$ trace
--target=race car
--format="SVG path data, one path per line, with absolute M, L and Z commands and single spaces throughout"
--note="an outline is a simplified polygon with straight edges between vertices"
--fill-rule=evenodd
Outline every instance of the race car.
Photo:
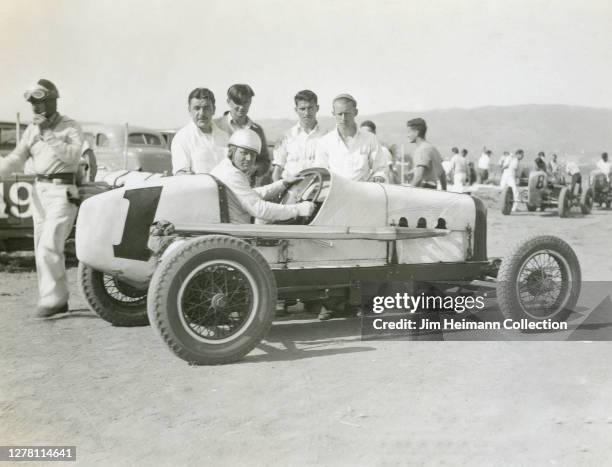
M 519 198 L 516 202 L 525 205 L 529 212 L 533 212 L 539 209 L 543 211 L 548 208 L 558 208 L 559 217 L 564 218 L 568 216 L 572 207 L 580 207 L 581 213 L 585 215 L 591 213 L 593 202 L 593 189 L 589 187 L 583 190 L 581 177 L 575 177 L 573 182 L 569 184 L 562 178 L 551 181 L 546 172 L 539 170 L 530 172 L 526 188 L 519 188 Z M 501 191 L 501 212 L 505 215 L 511 214 L 515 201 L 512 188 L 507 186 Z
M 612 204 L 612 180 L 609 180 L 607 176 L 603 172 L 596 170 L 591 173 L 590 177 L 590 181 L 593 191 L 593 201 L 598 204 L 599 207 L 604 207 L 609 208 Z
M 310 200 L 317 206 L 311 217 L 276 223 L 230 224 L 228 202 L 235 196 L 224 184 L 210 175 L 174 176 L 141 181 L 91 197 L 82 203 L 76 229 L 76 250 L 79 261 L 78 280 L 90 309 L 116 326 L 153 325 L 171 350 L 180 358 L 196 364 L 216 364 L 236 361 L 249 352 L 265 337 L 274 318 L 277 300 L 341 298 L 352 304 L 360 304 L 362 284 L 369 282 L 404 281 L 408 282 L 431 281 L 461 282 L 496 279 L 497 296 L 502 313 L 511 319 L 562 320 L 568 316 L 580 292 L 580 265 L 571 247 L 559 238 L 548 236 L 535 237 L 517 246 L 505 261 L 487 257 L 486 207 L 480 199 L 467 195 L 403 186 L 347 180 L 320 167 L 301 171 L 302 179 L 283 194 L 281 204 Z

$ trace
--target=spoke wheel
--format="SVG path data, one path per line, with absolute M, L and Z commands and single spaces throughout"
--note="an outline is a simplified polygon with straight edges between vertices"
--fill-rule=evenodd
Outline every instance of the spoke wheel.
M 146 308 L 147 290 L 134 287 L 117 279 L 113 276 L 94 269 L 79 262 L 77 274 L 81 291 L 90 309 L 103 319 L 116 326 L 145 326 L 149 324 Z
M 516 320 L 523 318 L 533 321 L 548 319 L 559 321 L 566 319 L 577 302 L 581 285 L 581 272 L 576 255 L 569 245 L 561 239 L 551 236 L 538 236 L 518 245 L 502 262 L 498 276 L 497 294 L 501 311 L 508 318 Z
M 181 320 L 186 329 L 199 341 L 212 343 L 223 342 L 236 337 L 245 329 L 254 317 L 253 310 L 257 308 L 258 294 L 254 278 L 242 265 L 232 261 L 220 261 L 216 260 L 205 263 L 190 273 L 179 290 L 177 301 Z
M 209 235 L 188 241 L 164 257 L 155 272 L 149 286 L 147 309 L 150 320 L 170 349 L 179 357 L 188 362 L 198 364 L 221 364 L 239 360 L 261 342 L 271 325 L 275 312 L 277 296 L 275 279 L 266 261 L 258 251 L 244 240 L 222 235 Z

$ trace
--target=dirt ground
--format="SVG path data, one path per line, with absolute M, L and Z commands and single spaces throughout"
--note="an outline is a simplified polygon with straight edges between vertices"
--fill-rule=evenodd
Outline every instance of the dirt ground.
M 0 387 L 0 445 L 77 445 L 77 465 L 131 466 L 138 465 L 271 465 L 276 466 L 305 465 L 606 465 L 612 456 L 612 368 L 607 358 L 612 352 L 611 342 L 420 342 L 360 341 L 358 319 L 340 319 L 324 322 L 308 319 L 286 319 L 275 324 L 266 341 L 238 364 L 208 367 L 190 366 L 175 357 L 151 328 L 115 328 L 88 311 L 75 285 L 76 268 L 70 267 L 72 313 L 48 320 L 34 319 L 36 277 L 34 272 L 0 272 L 0 359 L 3 372 Z M 554 233 L 575 247 L 585 280 L 612 280 L 612 211 L 594 210 L 591 215 L 560 219 L 554 211 L 503 216 L 493 209 L 489 211 L 489 256 L 503 256 L 515 241 L 533 233 Z

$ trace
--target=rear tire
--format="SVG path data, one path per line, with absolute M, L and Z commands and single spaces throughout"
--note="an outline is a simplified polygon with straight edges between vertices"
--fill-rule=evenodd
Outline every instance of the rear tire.
M 593 192 L 592 188 L 588 188 L 582 192 L 580 203 L 581 210 L 582 214 L 586 215 L 591 213 L 593 205 Z
M 96 270 L 79 261 L 77 273 L 77 280 L 89 308 L 104 320 L 116 326 L 126 327 L 145 326 L 149 324 L 146 307 L 146 290 L 140 290 L 122 282 L 112 276 Z
M 511 187 L 506 187 L 502 190 L 501 197 L 501 212 L 505 215 L 509 215 L 512 211 L 514 200 L 514 196 Z
M 570 211 L 571 203 L 570 199 L 571 195 L 567 187 L 563 187 L 560 192 L 558 200 L 558 207 L 559 217 L 564 218 L 568 217 Z

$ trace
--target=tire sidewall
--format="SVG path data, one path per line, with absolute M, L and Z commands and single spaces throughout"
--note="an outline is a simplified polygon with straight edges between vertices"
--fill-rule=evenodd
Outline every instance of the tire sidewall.
M 527 260 L 539 251 L 551 251 L 564 258 L 567 264 L 568 272 L 571 276 L 569 287 L 569 295 L 563 308 L 557 311 L 554 315 L 541 318 L 540 320 L 549 319 L 553 321 L 564 321 L 573 310 L 577 302 L 581 287 L 581 272 L 577 257 L 571 247 L 559 239 L 554 238 L 554 242 L 547 241 L 548 237 L 536 237 L 520 245 L 518 249 L 513 252 L 515 256 L 511 260 L 509 268 L 502 262 L 499 275 L 498 294 L 500 308 L 504 316 L 517 320 L 522 318 L 532 321 L 540 321 L 527 314 L 523 309 L 518 294 L 518 277 Z M 503 295 L 499 293 L 499 286 L 508 288 L 507 292 Z
M 179 349 L 173 349 L 180 357 L 190 361 L 200 362 L 217 359 L 224 360 L 242 356 L 252 349 L 262 338 L 269 328 L 274 317 L 275 310 L 276 288 L 271 271 L 254 257 L 253 253 L 260 254 L 244 242 L 242 248 L 229 247 L 215 244 L 215 239 L 211 237 L 209 243 L 200 241 L 198 245 L 193 246 L 194 241 L 188 242 L 166 259 L 172 263 L 168 268 L 158 267 L 154 279 L 158 271 L 164 271 L 165 277 L 160 280 L 153 280 L 150 287 L 149 314 L 151 321 L 157 323 L 162 331 L 162 337 L 170 344 L 178 345 Z M 210 261 L 218 261 L 220 265 L 227 261 L 235 262 L 244 267 L 254 282 L 258 296 L 257 306 L 250 312 L 255 314 L 245 329 L 240 329 L 238 337 L 223 343 L 202 342 L 187 329 L 178 305 L 178 296 L 184 280 L 201 265 Z M 151 304 L 151 298 L 157 293 L 157 299 Z M 158 291 L 152 291 L 151 287 L 158 287 Z M 152 313 L 156 315 L 156 320 L 151 315 Z M 166 283 L 159 288 L 161 282 Z

